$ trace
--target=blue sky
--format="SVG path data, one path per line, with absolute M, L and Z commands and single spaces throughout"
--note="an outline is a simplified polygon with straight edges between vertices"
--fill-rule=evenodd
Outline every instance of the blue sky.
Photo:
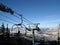
M 11 8 L 15 11 L 23 15 L 23 16 L 32 22 L 34 23 L 40 23 L 40 27 L 54 27 L 54 26 L 57 26 L 60 23 L 60 0 L 0 0 L 0 3 L 2 3 Z M 17 20 L 17 22 L 20 22 L 20 19 L 16 18 L 8 13 L 2 12 L 0 11 L 0 20 L 2 18 L 2 19 L 8 20 L 8 21 L 12 21 L 7 19 L 7 18 L 2 17 L 1 15 L 3 14 L 4 15 L 8 16 L 10 18 L 14 19 L 14 20 Z M 7 22 L 4 22 L 4 21 L 0 21 L 0 25 L 1 23 L 4 22 L 5 24 L 7 24 Z M 12 25 L 12 24 L 8 23 L 9 25 Z M 26 24 L 28 24 L 28 22 Z M 24 22 L 25 23 L 25 22 Z

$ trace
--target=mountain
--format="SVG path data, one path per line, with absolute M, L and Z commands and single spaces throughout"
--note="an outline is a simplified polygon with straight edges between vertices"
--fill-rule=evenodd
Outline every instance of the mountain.
M 43 37 L 43 39 L 52 41 L 53 40 L 57 40 L 58 36 L 58 27 L 50 27 L 48 28 L 39 28 L 42 30 L 38 31 L 37 30 L 33 31 L 35 32 L 35 38 L 38 39 L 42 39 Z M 25 34 L 25 32 L 27 36 L 32 37 L 32 31 L 33 30 L 29 31 L 24 28 L 19 28 L 21 34 Z M 9 32 L 13 33 L 17 33 L 19 31 L 17 30 L 19 29 L 15 28 L 11 31 Z
M 58 27 L 51 27 L 49 28 L 44 28 L 46 29 L 42 28 L 44 29 L 43 32 L 41 28 L 42 33 L 43 37 L 44 37 L 49 40 L 57 40 L 58 36 Z

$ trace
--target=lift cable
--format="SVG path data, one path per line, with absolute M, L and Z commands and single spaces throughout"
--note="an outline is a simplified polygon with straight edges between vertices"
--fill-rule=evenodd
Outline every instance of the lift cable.
M 26 18 L 22 16 L 22 18 L 26 20 L 31 23 L 33 23 L 27 19 Z M 16 12 L 14 13 L 17 14 L 19 16 L 20 16 L 22 15 Z
M 12 22 L 2 19 L 0 19 L 2 21 L 3 21 L 13 24 L 17 24 Z
M 13 21 L 17 23 L 17 21 L 10 18 L 2 14 L 1 16 L 2 16 L 9 19 L 9 20 Z
M 0 6 L 0 10 L 4 12 L 7 12 L 13 15 L 14 14 L 14 13 L 18 15 L 19 16 L 14 15 L 15 17 L 20 18 L 18 16 L 22 17 L 21 18 L 21 23 L 23 23 L 23 22 L 22 18 L 26 20 L 31 23 L 33 23 L 18 13 L 14 11 L 10 8 L 1 3 Z

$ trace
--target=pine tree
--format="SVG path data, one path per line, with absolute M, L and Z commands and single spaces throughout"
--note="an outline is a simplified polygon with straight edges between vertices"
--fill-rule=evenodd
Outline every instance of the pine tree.
M 9 38 L 10 34 L 8 26 L 8 25 L 7 23 L 6 34 L 7 38 Z
M 3 35 L 5 31 L 5 27 L 3 22 L 1 27 L 2 31 Z
M 1 26 L 2 38 L 0 38 L 4 40 L 5 38 L 4 37 L 5 31 L 5 27 L 3 22 Z
M 9 33 L 8 23 L 7 25 L 6 32 Z

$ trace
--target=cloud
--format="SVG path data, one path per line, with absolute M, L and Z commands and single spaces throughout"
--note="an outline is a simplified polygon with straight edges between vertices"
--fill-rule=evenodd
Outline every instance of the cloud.
M 49 23 L 60 23 L 60 19 L 57 19 L 53 20 L 46 20 L 39 22 L 42 23 L 46 24 Z
M 43 28 L 48 27 L 54 27 L 58 26 L 59 22 L 60 24 L 60 19 L 56 19 L 54 20 L 48 20 L 40 21 L 40 23 L 39 27 L 45 27 Z

